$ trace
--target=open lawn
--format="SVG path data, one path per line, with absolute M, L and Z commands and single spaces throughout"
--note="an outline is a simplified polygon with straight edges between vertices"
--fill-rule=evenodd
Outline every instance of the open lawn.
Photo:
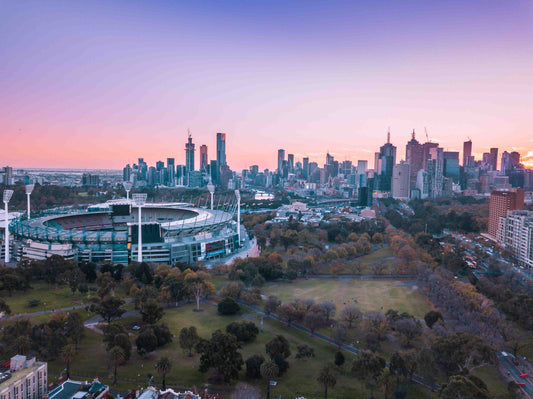
M 164 317 L 163 322 L 167 323 L 175 336 L 174 342 L 153 353 L 144 360 L 134 351 L 128 363 L 120 367 L 118 371 L 119 382 L 115 389 L 123 390 L 147 385 L 147 374 L 153 374 L 155 384 L 160 383 L 161 378 L 154 369 L 155 362 L 163 355 L 169 356 L 173 363 L 172 371 L 167 377 L 167 384 L 173 386 L 195 386 L 200 389 L 205 388 L 208 375 L 198 372 L 199 356 L 188 357 L 179 347 L 177 336 L 181 328 L 193 325 L 197 327 L 200 336 L 208 338 L 215 329 L 224 329 L 226 325 L 235 320 L 242 320 L 242 316 L 218 316 L 215 305 L 202 304 L 203 311 L 198 313 L 193 311 L 195 305 L 191 304 L 180 308 L 168 310 Z M 264 319 L 264 332 L 251 343 L 244 345 L 242 351 L 244 360 L 255 353 L 265 355 L 265 344 L 277 334 L 283 334 L 290 342 L 292 354 L 289 359 L 290 367 L 285 375 L 277 379 L 278 383 L 272 390 L 272 397 L 280 396 L 290 398 L 302 395 L 308 398 L 323 398 L 323 390 L 315 380 L 324 364 L 332 364 L 336 348 L 305 333 L 270 319 Z M 112 370 L 108 364 L 107 357 L 101 336 L 88 330 L 86 338 L 81 343 L 79 352 L 71 367 L 71 372 L 74 378 L 92 378 L 97 375 L 105 382 L 111 382 Z M 345 352 L 346 362 L 343 368 L 338 371 L 336 387 L 329 390 L 328 397 L 333 398 L 360 397 L 366 396 L 363 384 L 351 376 L 349 370 L 354 356 Z M 315 349 L 315 358 L 303 360 L 294 358 L 299 344 L 307 344 Z M 49 363 L 49 373 L 57 375 L 64 367 L 60 360 Z M 423 398 L 427 395 L 417 387 L 413 387 L 409 398 Z M 253 314 L 245 317 L 259 325 L 259 318 Z M 266 384 L 262 381 L 249 381 L 253 384 L 259 384 L 264 391 Z M 241 373 L 244 379 L 245 369 Z M 226 386 L 223 391 L 232 388 Z
M 385 312 L 390 308 L 402 312 L 407 312 L 419 318 L 423 317 L 425 313 L 431 309 L 431 303 L 422 293 L 418 292 L 418 287 L 407 281 L 382 279 L 364 280 L 340 277 L 338 278 L 321 278 L 299 279 L 290 282 L 279 282 L 266 284 L 263 288 L 263 293 L 277 296 L 283 302 L 289 302 L 295 299 L 312 299 L 317 302 L 330 301 L 336 304 L 338 311 L 348 304 L 355 304 L 361 311 L 378 310 Z
M 77 290 L 74 296 L 68 286 L 61 286 L 58 288 L 54 285 L 39 281 L 31 283 L 32 288 L 25 292 L 16 292 L 10 297 L 4 294 L 3 298 L 11 308 L 12 314 L 31 313 L 47 310 L 57 309 L 67 307 L 82 305 L 88 303 L 87 295 L 80 294 Z M 40 300 L 40 305 L 31 308 L 28 304 L 30 300 Z
M 395 257 L 392 250 L 391 246 L 385 246 L 381 248 L 366 255 L 364 255 L 358 258 L 357 259 L 365 265 L 370 265 L 374 262 L 379 261 L 387 265 L 391 264 Z

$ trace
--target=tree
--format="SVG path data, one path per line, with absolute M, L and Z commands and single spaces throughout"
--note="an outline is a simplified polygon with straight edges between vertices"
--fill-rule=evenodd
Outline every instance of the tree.
M 95 303 L 90 306 L 90 310 L 97 313 L 101 315 L 104 320 L 109 324 L 113 320 L 121 317 L 125 310 L 120 307 L 126 303 L 121 299 L 110 295 L 106 295 Z
M 199 303 L 201 298 L 206 295 L 213 294 L 215 291 L 214 285 L 212 283 L 208 274 L 203 272 L 194 272 L 188 269 L 184 273 L 185 277 L 184 280 L 185 286 L 188 291 L 196 300 L 197 307 L 196 310 L 200 311 Z
M 274 378 L 276 378 L 279 374 L 279 368 L 277 364 L 275 362 L 271 361 L 266 361 L 261 364 L 260 369 L 260 373 L 263 378 L 267 381 L 267 399 L 270 399 L 270 381 Z
M 189 352 L 188 357 L 192 356 L 192 349 L 196 346 L 200 339 L 197 333 L 195 325 L 190 327 L 185 327 L 181 329 L 179 337 L 179 343 L 181 348 Z
M 263 363 L 265 360 L 263 356 L 256 354 L 250 357 L 245 361 L 246 367 L 246 376 L 249 378 L 253 378 L 253 379 L 261 377 L 260 368 Z
M 151 329 L 146 329 L 140 333 L 136 340 L 137 351 L 141 356 L 154 351 L 157 347 L 158 342 L 153 330 Z
M 319 328 L 325 324 L 326 320 L 326 319 L 323 312 L 320 312 L 312 311 L 307 313 L 304 317 L 304 325 L 310 330 L 312 334 Z
M 324 386 L 324 399 L 327 399 L 327 395 L 328 387 L 333 388 L 336 384 L 336 379 L 334 375 L 331 371 L 329 367 L 324 367 L 326 368 L 322 369 L 317 379 L 317 380 L 320 384 Z
M 490 396 L 486 386 L 482 380 L 472 375 L 463 376 L 461 375 L 455 375 L 450 377 L 447 384 L 444 384 L 441 388 L 440 395 L 445 398 L 462 398 L 485 399 L 490 399 Z
M 114 375 L 113 384 L 117 384 L 117 369 L 120 364 L 124 361 L 124 354 L 122 348 L 118 347 L 119 346 L 114 346 L 109 350 L 108 354 L 112 367 L 113 365 L 114 371 Z
M 348 323 L 348 328 L 352 328 L 352 324 L 356 323 L 362 318 L 362 314 L 360 310 L 354 305 L 347 305 L 347 306 L 343 308 L 340 314 L 340 319 L 345 322 Z
M 404 318 L 397 321 L 394 325 L 397 332 L 402 336 L 403 340 L 405 346 L 409 347 L 414 339 L 420 337 L 422 334 L 422 328 L 419 322 L 413 318 Z
M 463 332 L 457 332 L 436 339 L 432 346 L 433 350 L 437 356 L 437 360 L 440 365 L 444 367 L 448 375 L 452 375 L 456 373 L 467 373 L 471 367 L 487 363 L 493 365 L 496 361 L 496 355 L 494 350 L 480 338 L 472 334 Z
M 164 311 L 157 301 L 153 299 L 149 299 L 145 302 L 141 303 L 140 312 L 142 316 L 142 320 L 147 323 L 152 325 L 156 323 L 163 317 Z
M 336 310 L 336 305 L 332 302 L 328 301 L 325 301 L 317 305 L 323 310 L 323 311 L 327 321 L 328 321 L 333 317 L 334 317 Z
M 440 320 L 442 321 L 443 320 L 443 316 L 442 315 L 439 311 L 431 310 L 425 314 L 424 319 L 426 323 L 426 325 L 430 328 L 432 328 L 434 324 Z
M 371 397 L 373 397 L 373 390 L 378 378 L 381 374 L 386 364 L 385 360 L 379 356 L 369 351 L 360 351 L 360 355 L 353 361 L 352 368 L 352 373 L 359 379 L 365 381 L 371 390 Z
M 73 341 L 75 348 L 77 351 L 79 342 L 84 335 L 85 331 L 82 318 L 78 312 L 72 312 L 68 314 L 65 325 L 65 335 Z
M 110 351 L 112 347 L 116 346 L 120 347 L 123 351 L 125 361 L 129 360 L 131 355 L 132 345 L 129 336 L 127 332 L 123 326 L 119 324 L 111 324 L 103 327 L 104 335 L 103 340 L 106 345 L 106 350 Z
M 85 282 L 85 276 L 80 269 L 76 267 L 72 269 L 67 270 L 63 273 L 61 277 L 63 282 L 69 285 L 73 295 L 81 283 Z
M 238 351 L 241 347 L 234 335 L 222 333 L 219 329 L 212 334 L 211 340 L 202 340 L 197 345 L 197 352 L 201 354 L 199 372 L 207 372 L 210 368 L 214 368 L 224 379 L 225 383 L 237 378 L 243 364 L 242 354 Z
M 377 384 L 381 389 L 384 394 L 384 399 L 388 399 L 388 397 L 392 392 L 394 384 L 394 376 L 391 372 L 389 368 L 385 367 L 382 372 L 380 376 L 378 377 Z
M 226 297 L 220 302 L 219 303 L 217 307 L 218 313 L 222 315 L 233 315 L 240 311 L 240 307 L 238 303 L 232 298 L 230 297 Z
M 282 304 L 277 310 L 278 313 L 281 318 L 286 320 L 288 328 L 289 326 L 290 328 L 292 321 L 293 321 L 297 319 L 298 315 L 295 308 L 293 304 L 287 303 L 289 304 Z
M 266 353 L 270 356 L 271 360 L 275 362 L 279 369 L 279 373 L 282 374 L 288 369 L 289 363 L 285 360 L 291 355 L 290 347 L 289 343 L 285 337 L 281 335 L 278 335 L 270 341 L 265 345 Z
M 70 379 L 70 365 L 73 359 L 75 354 L 75 349 L 71 346 L 73 345 L 66 345 L 63 349 L 61 355 L 62 353 L 62 358 L 64 365 L 65 363 L 67 380 Z
M 271 313 L 276 313 L 277 309 L 281 306 L 281 302 L 276 296 L 270 295 L 265 302 L 264 307 L 265 314 L 269 317 Z
M 172 363 L 170 359 L 166 356 L 163 356 L 156 362 L 155 367 L 158 373 L 162 375 L 162 390 L 165 391 L 166 389 L 166 375 L 171 371 L 172 367 Z
M 315 356 L 314 349 L 306 344 L 302 344 L 297 346 L 297 353 L 295 356 L 297 359 L 313 357 Z
M 335 354 L 335 358 L 334 362 L 336 366 L 340 368 L 345 362 L 345 358 L 344 354 L 340 351 L 337 351 Z
M 243 342 L 248 342 L 253 340 L 259 334 L 259 330 L 257 326 L 253 322 L 249 321 L 243 321 L 241 322 L 233 322 L 226 326 L 226 332 L 232 334 L 236 337 L 238 341 Z

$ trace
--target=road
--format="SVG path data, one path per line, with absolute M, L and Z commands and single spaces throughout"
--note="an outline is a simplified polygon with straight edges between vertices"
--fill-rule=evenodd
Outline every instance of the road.
M 521 388 L 526 395 L 530 398 L 533 397 L 533 386 L 532 377 L 520 378 L 520 375 L 528 372 L 529 371 L 525 368 L 520 369 L 521 365 L 517 366 L 513 363 L 511 356 L 505 356 L 500 353 L 498 356 L 500 362 L 500 366 L 505 370 L 508 377 L 517 382 L 525 383 L 525 386 L 521 386 Z M 525 364 L 521 367 L 527 367 Z

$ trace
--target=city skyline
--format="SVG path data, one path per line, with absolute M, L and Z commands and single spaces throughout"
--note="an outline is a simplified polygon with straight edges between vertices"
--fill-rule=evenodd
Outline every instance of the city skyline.
M 183 145 L 189 127 L 196 143 L 210 146 L 213 159 L 216 131 L 228 133 L 227 160 L 232 168 L 239 171 L 255 163 L 272 170 L 276 167 L 275 152 L 282 148 L 298 157 L 322 162 L 328 149 L 338 160 L 368 160 L 371 165 L 374 153 L 384 143 L 387 129 L 390 125 L 392 141 L 399 149 L 398 160 L 404 159 L 404 144 L 415 127 L 419 141 L 425 141 L 425 125 L 431 139 L 450 151 L 462 151 L 462 143 L 471 137 L 476 158 L 493 147 L 520 152 L 526 165 L 533 166 L 533 143 L 530 120 L 533 57 L 528 49 L 533 30 L 533 5 L 524 1 L 510 3 L 469 1 L 453 4 L 418 2 L 393 4 L 378 2 L 338 2 L 333 6 L 318 2 L 273 3 L 260 1 L 248 4 L 236 1 L 207 3 L 154 1 L 100 3 L 28 2 L 5 1 L 0 6 L 0 52 L 6 61 L 0 68 L 3 78 L 0 100 L 0 132 L 5 148 L 1 162 L 18 167 L 122 168 L 124 161 L 144 157 L 150 164 L 171 156 L 184 165 Z

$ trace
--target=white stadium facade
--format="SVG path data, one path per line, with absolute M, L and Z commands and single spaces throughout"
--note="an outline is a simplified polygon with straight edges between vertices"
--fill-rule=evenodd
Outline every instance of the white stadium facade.
M 24 258 L 42 260 L 55 254 L 81 262 L 96 262 L 109 261 L 115 264 L 127 264 L 133 260 L 138 260 L 138 246 L 139 230 L 138 209 L 134 202 L 122 199 L 91 206 L 83 212 L 56 214 L 30 219 L 20 217 L 12 221 L 9 227 L 10 233 L 14 239 L 12 253 L 17 261 Z M 209 209 L 182 202 L 178 203 L 147 203 L 142 205 L 141 228 L 142 245 L 141 250 L 142 261 L 173 265 L 178 262 L 194 263 L 227 256 L 237 251 L 240 247 L 239 236 L 244 236 L 244 229 L 234 220 L 238 207 L 236 203 L 231 203 L 220 209 Z

